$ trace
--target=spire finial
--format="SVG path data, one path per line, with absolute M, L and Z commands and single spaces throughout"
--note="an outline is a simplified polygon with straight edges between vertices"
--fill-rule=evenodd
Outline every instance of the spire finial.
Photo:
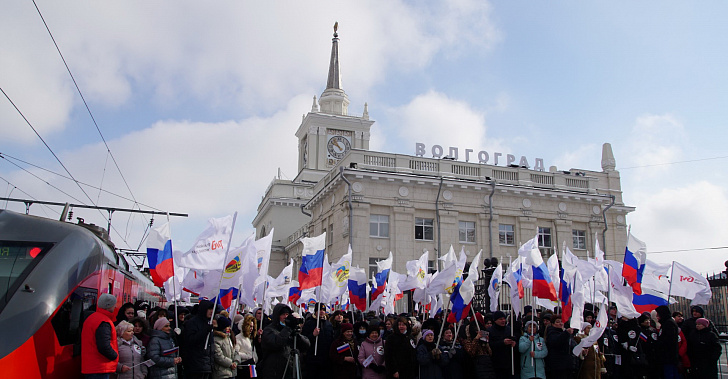
M 335 38 L 338 37 L 337 31 L 338 29 L 338 21 L 336 21 L 333 28 L 334 30 L 334 36 Z

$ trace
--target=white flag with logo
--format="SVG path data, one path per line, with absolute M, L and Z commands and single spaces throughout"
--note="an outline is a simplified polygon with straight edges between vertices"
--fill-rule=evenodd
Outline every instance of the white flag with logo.
M 232 233 L 237 212 L 235 214 L 221 218 L 214 218 L 209 220 L 207 229 L 198 236 L 196 241 L 191 249 L 186 252 L 180 253 L 174 256 L 175 263 L 180 267 L 185 267 L 202 270 L 221 270 L 227 262 L 225 262 L 228 245 Z
M 684 297 L 692 300 L 691 305 L 704 305 L 708 304 L 712 296 L 712 291 L 707 279 L 691 269 L 677 262 L 673 262 L 672 285 L 670 294 Z
M 499 301 L 500 295 L 500 291 L 502 283 L 503 278 L 502 277 L 503 272 L 501 263 L 499 263 L 493 272 L 489 285 L 488 289 L 488 293 L 490 298 L 490 311 L 494 312 L 498 310 Z
M 268 235 L 254 242 L 256 253 L 256 266 L 258 271 L 258 275 L 255 279 L 255 285 L 256 289 L 255 296 L 255 300 L 260 303 L 263 301 L 266 288 L 266 281 L 268 277 L 269 265 L 274 229 L 273 227 Z

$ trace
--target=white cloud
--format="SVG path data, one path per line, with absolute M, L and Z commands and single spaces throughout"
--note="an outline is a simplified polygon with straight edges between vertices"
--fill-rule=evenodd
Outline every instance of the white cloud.
M 556 165 L 559 170 L 568 170 L 573 168 L 582 169 L 588 168 L 601 171 L 600 167 L 602 147 L 596 144 L 590 143 L 589 144 L 579 145 L 576 149 L 565 151 L 554 159 L 553 165 Z
M 701 181 L 682 186 L 657 190 L 653 193 L 641 193 L 635 198 L 638 210 L 629 216 L 629 221 L 632 226 L 632 232 L 647 243 L 648 252 L 668 251 L 726 246 L 724 235 L 725 226 L 728 222 L 728 194 L 723 187 L 705 181 Z M 726 250 L 698 250 L 669 254 L 660 254 L 648 255 L 651 260 L 666 262 L 676 260 L 700 272 L 716 272 L 721 270 L 726 256 Z
M 688 136 L 683 125 L 677 118 L 670 114 L 658 115 L 649 114 L 638 117 L 630 133 L 628 142 L 625 147 L 623 158 L 625 163 L 618 166 L 625 167 L 650 166 L 638 168 L 641 180 L 650 180 L 659 174 L 665 173 L 671 167 L 663 165 L 666 163 L 675 162 L 683 159 L 683 152 L 688 143 Z
M 459 147 L 458 160 L 464 160 L 465 149 L 473 149 L 470 159 L 475 162 L 479 150 L 507 152 L 507 148 L 502 145 L 502 141 L 494 139 L 487 139 L 487 130 L 484 112 L 474 109 L 466 102 L 450 98 L 446 95 L 435 91 L 430 91 L 414 98 L 411 102 L 400 107 L 388 110 L 389 119 L 392 124 L 391 128 L 396 129 L 401 139 L 405 141 L 412 141 L 412 147 L 403 151 L 401 145 L 397 150 L 405 153 L 412 154 L 415 142 L 425 143 L 426 149 L 425 156 L 432 156 L 432 145 L 439 145 L 443 147 L 443 155 L 448 155 L 450 147 Z
M 497 39 L 497 32 L 490 19 L 490 6 L 485 2 L 466 0 L 427 7 L 402 1 L 380 1 L 349 5 L 344 13 L 338 3 L 329 1 L 312 5 L 300 2 L 272 3 L 251 3 L 227 2 L 212 4 L 188 1 L 171 4 L 128 1 L 114 1 L 101 3 L 39 2 L 39 7 L 88 101 L 95 107 L 115 108 L 142 94 L 152 94 L 154 105 L 165 107 L 194 102 L 207 106 L 258 114 L 274 112 L 293 95 L 309 91 L 320 93 L 327 69 L 330 44 L 325 42 L 331 37 L 333 21 L 339 21 L 345 89 L 353 93 L 366 94 L 371 87 L 385 80 L 387 69 L 425 67 L 435 54 L 453 51 L 465 45 L 490 47 Z M 0 63 L 0 72 L 18 82 L 8 84 L 18 99 L 42 99 L 43 112 L 48 120 L 37 120 L 42 124 L 62 126 L 67 119 L 74 93 L 68 86 L 69 78 L 34 8 L 26 3 L 14 3 L 0 18 L 0 42 L 5 48 Z M 24 102 L 25 109 L 36 110 Z

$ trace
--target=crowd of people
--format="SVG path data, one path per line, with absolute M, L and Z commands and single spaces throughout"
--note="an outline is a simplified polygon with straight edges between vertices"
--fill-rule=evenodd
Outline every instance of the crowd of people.
M 595 326 L 597 309 L 588 305 L 581 325 L 564 324 L 561 314 L 545 311 L 535 313 L 527 306 L 522 316 L 514 318 L 501 311 L 486 314 L 474 313 L 458 323 L 447 323 L 447 315 L 438 313 L 433 319 L 420 314 L 380 315 L 372 313 L 333 311 L 317 303 L 310 313 L 299 314 L 284 304 L 277 304 L 269 316 L 258 308 L 249 313 L 230 315 L 205 299 L 191 307 L 150 308 L 143 302 L 123 304 L 115 315 L 116 298 L 108 293 L 99 296 L 96 311 L 85 320 L 82 333 L 82 371 L 87 378 L 151 378 L 220 379 L 224 378 L 359 379 L 454 379 L 465 378 L 488 379 L 513 378 L 572 379 L 623 378 L 627 379 L 718 378 L 718 361 L 722 350 L 716 328 L 699 306 L 692 306 L 689 319 L 665 306 L 635 318 L 618 317 L 616 306 L 608 308 L 608 323 L 598 340 L 589 346 L 580 343 Z

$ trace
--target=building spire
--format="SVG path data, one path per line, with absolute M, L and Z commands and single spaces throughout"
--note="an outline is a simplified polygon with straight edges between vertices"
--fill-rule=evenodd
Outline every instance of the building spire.
M 348 97 L 342 87 L 341 72 L 339 59 L 338 36 L 338 21 L 334 25 L 334 32 L 332 42 L 332 46 L 330 62 L 328 73 L 327 84 L 325 91 L 321 94 L 319 104 L 322 112 L 325 113 L 341 115 L 347 115 L 349 102 Z

